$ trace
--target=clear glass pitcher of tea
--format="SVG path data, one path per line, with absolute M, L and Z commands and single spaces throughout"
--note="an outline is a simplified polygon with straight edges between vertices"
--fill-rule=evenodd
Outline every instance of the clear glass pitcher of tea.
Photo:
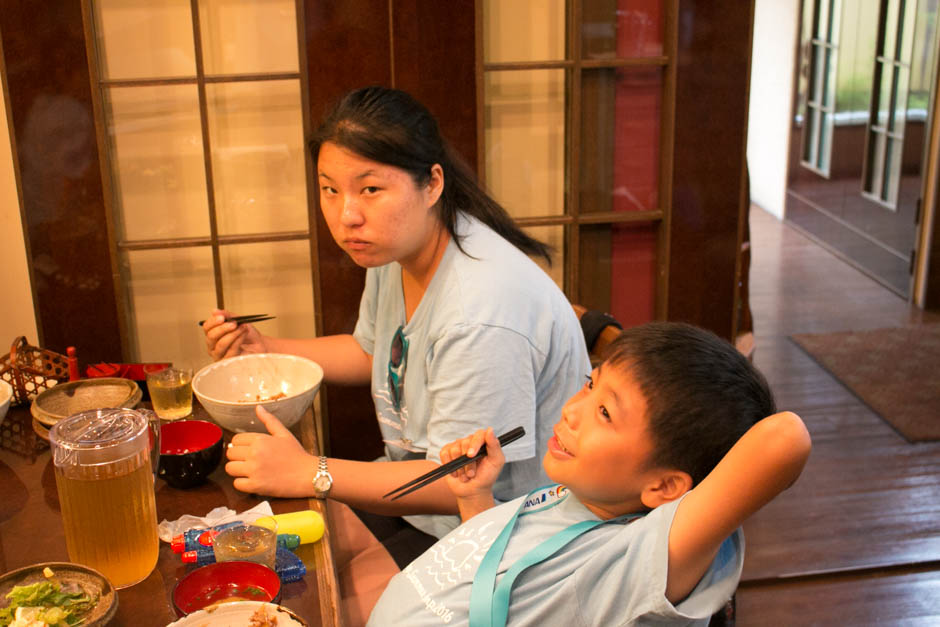
M 127 587 L 145 579 L 156 566 L 159 549 L 155 503 L 152 456 L 159 456 L 159 419 L 151 412 L 126 409 L 99 409 L 80 412 L 56 423 L 50 431 L 56 482 L 70 560 L 97 569 L 117 588 Z

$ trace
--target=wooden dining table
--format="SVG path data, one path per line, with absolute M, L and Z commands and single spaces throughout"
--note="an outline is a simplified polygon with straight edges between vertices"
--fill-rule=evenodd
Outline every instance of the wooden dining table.
M 56 486 L 51 452 L 40 428 L 35 428 L 28 404 L 11 408 L 0 429 L 2 436 L 0 452 L 0 573 L 42 562 L 69 561 Z M 317 499 L 268 498 L 235 490 L 232 478 L 224 473 L 224 458 L 205 484 L 189 489 L 175 489 L 158 477 L 155 481 L 157 520 L 173 521 L 186 514 L 203 517 L 215 507 L 224 506 L 241 513 L 267 500 L 275 514 L 310 509 L 320 512 L 326 521 L 328 503 Z M 317 542 L 299 546 L 295 551 L 305 564 L 306 574 L 303 579 L 282 585 L 280 604 L 292 610 L 312 626 L 343 625 L 330 528 L 327 524 L 324 536 Z M 110 625 L 117 627 L 150 627 L 164 626 L 178 619 L 171 600 L 175 584 L 197 566 L 183 563 L 167 542 L 161 541 L 158 562 L 152 573 L 142 582 L 118 591 L 118 610 Z M 320 451 L 312 410 L 292 429 L 310 452 Z M 196 403 L 192 417 L 210 420 L 204 409 Z M 225 430 L 225 442 L 234 435 Z

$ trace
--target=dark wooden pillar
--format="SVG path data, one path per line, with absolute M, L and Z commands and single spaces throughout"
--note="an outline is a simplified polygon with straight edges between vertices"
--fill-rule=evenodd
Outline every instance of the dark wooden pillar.
M 736 265 L 741 250 L 742 220 L 746 219 L 745 195 L 746 175 L 746 144 L 753 1 L 737 3 L 732 11 L 727 4 L 704 0 L 679 0 L 674 166 L 673 177 L 668 319 L 691 322 L 709 329 L 729 340 L 733 339 L 736 304 Z
M 39 338 L 27 338 L 32 343 L 64 354 L 68 346 L 75 345 L 81 364 L 122 360 L 122 349 L 112 265 L 111 244 L 101 182 L 92 98 L 80 2 L 59 2 L 40 6 L 28 0 L 0 0 L 0 27 L 16 172 L 19 184 L 26 237 L 27 256 L 37 312 Z M 0 338 L 0 342 L 9 342 L 14 338 Z

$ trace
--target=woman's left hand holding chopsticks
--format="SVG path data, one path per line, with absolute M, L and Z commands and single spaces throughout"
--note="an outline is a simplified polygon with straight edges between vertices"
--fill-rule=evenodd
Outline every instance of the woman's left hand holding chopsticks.
M 492 488 L 506 460 L 497 437 L 492 428 L 478 430 L 474 434 L 447 444 L 441 449 L 440 454 L 442 465 L 465 454 L 470 457 L 476 454 L 484 443 L 486 444 L 486 455 L 448 475 L 446 479 L 449 488 L 457 498 L 462 520 L 466 520 L 479 512 L 494 506 Z

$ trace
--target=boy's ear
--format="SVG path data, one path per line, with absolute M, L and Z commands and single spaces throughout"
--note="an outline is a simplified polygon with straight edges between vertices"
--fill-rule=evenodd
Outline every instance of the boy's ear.
M 659 473 L 657 477 L 646 485 L 641 494 L 641 500 L 644 506 L 652 509 L 676 499 L 690 490 L 693 485 L 693 480 L 688 473 L 678 470 L 667 470 Z

